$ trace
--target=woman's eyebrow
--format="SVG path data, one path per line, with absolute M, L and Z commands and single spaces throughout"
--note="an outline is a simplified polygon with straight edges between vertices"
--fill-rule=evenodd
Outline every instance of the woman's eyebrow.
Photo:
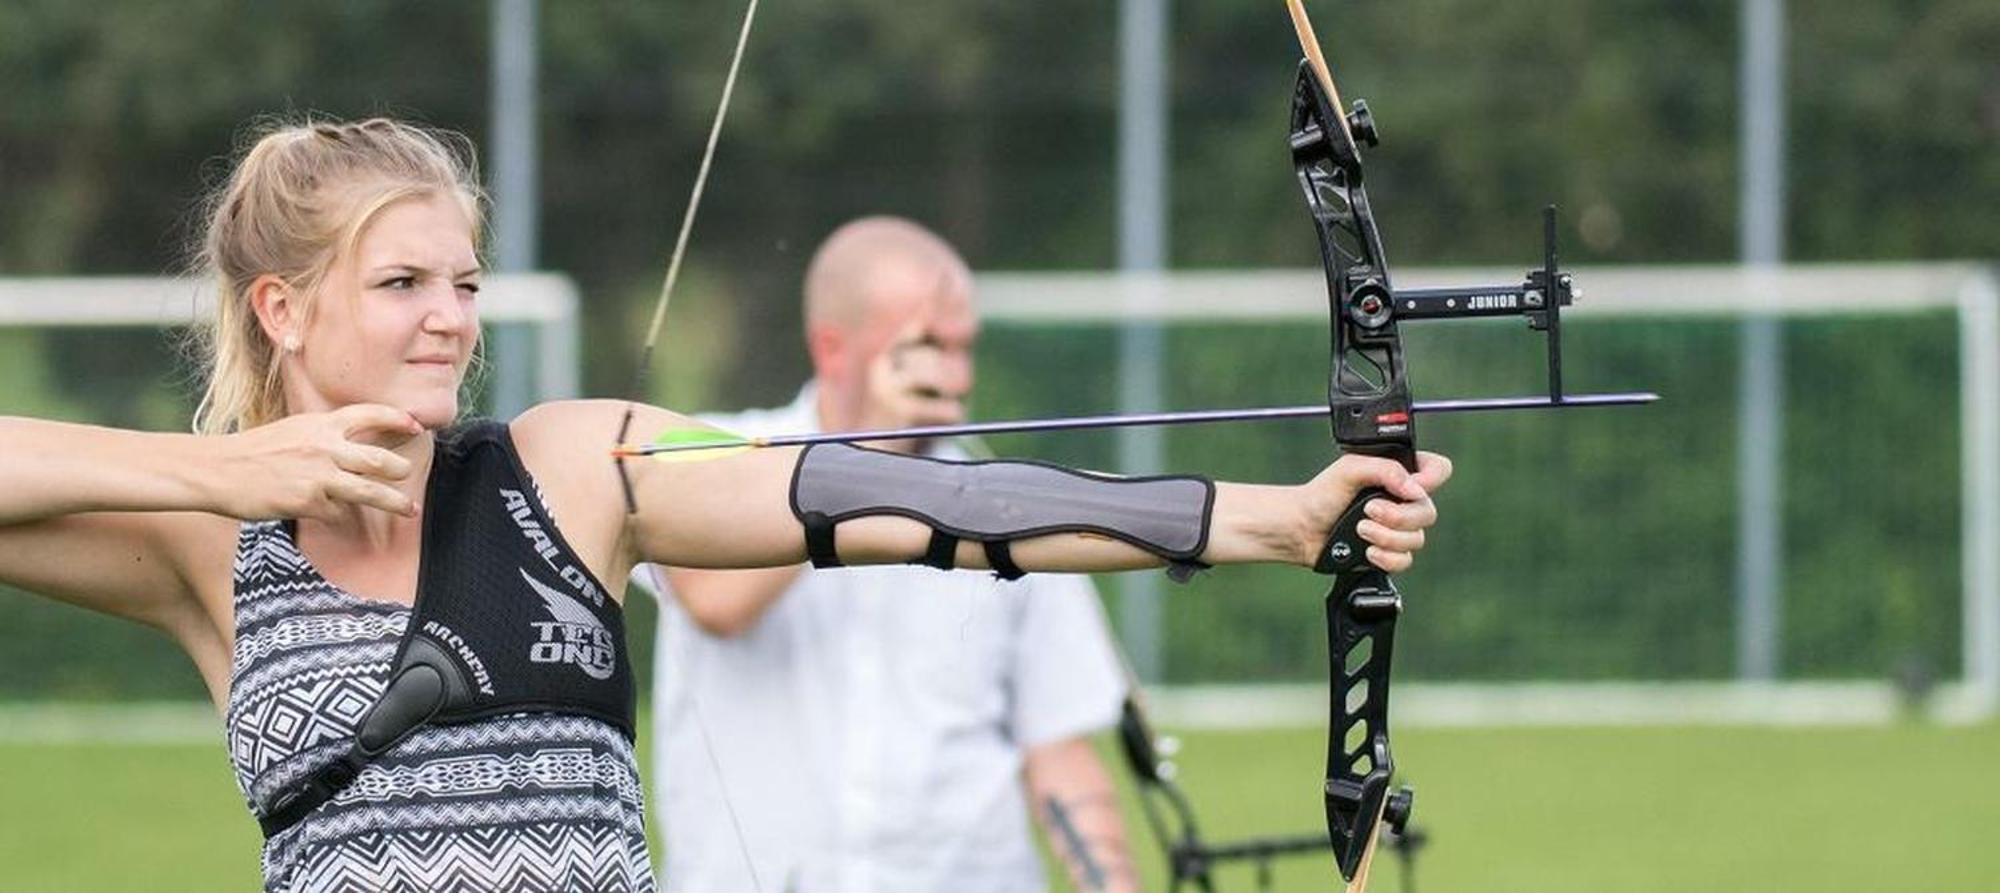
M 427 275 L 436 271 L 423 266 L 405 263 L 392 263 L 373 267 L 370 272 L 377 275 L 385 273 L 397 273 Z M 475 265 L 460 270 L 452 274 L 450 278 L 458 279 L 481 274 L 483 270 L 482 266 Z

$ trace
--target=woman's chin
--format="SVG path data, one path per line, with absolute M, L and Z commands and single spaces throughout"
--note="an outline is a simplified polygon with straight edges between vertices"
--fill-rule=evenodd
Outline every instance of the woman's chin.
M 448 399 L 433 398 L 412 400 L 402 406 L 427 430 L 440 430 L 448 427 L 458 420 L 458 402 L 455 397 Z

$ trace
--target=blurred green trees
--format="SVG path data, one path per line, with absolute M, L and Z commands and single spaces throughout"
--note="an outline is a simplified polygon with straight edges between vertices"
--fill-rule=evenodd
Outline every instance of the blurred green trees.
M 816 241 L 838 222 L 861 213 L 904 213 L 936 226 L 981 269 L 1102 268 L 1115 260 L 1116 3 L 770 1 L 762 12 L 667 336 L 655 399 L 683 408 L 781 402 L 806 372 L 798 345 L 797 280 Z M 1726 262 L 1736 249 L 1736 4 L 1324 0 L 1312 6 L 1345 94 L 1370 99 L 1384 134 L 1368 174 L 1396 264 L 1517 263 L 1532 254 L 1536 208 L 1562 204 L 1566 260 L 1577 263 Z M 224 173 L 232 150 L 260 116 L 402 114 L 486 138 L 487 3 L 10 0 L 0 13 L 0 275 L 161 274 L 180 268 L 196 199 Z M 1438 423 L 1426 434 L 1464 454 L 1560 461 L 1606 491 L 1578 518 L 1526 514 L 1572 557 L 1615 528 L 1630 547 L 1567 563 L 1527 610 L 1506 578 L 1551 557 L 1461 542 L 1458 562 L 1425 570 L 1424 589 L 1453 593 L 1446 620 L 1410 625 L 1421 673 L 1705 676 L 1726 672 L 1731 412 L 1733 331 L 1722 321 L 1652 334 L 1614 326 L 1588 333 L 1643 385 L 1669 378 L 1680 390 L 1643 441 L 1523 420 Z M 1790 4 L 1788 248 L 1794 260 L 1990 258 L 2000 235 L 2000 6 L 1984 0 Z M 1950 322 L 1901 320 L 1794 325 L 1789 459 L 1823 477 L 1789 482 L 1794 605 L 1848 591 L 1856 607 L 1788 619 L 1789 665 L 1821 674 L 1886 672 L 1868 634 L 1884 629 L 1950 665 L 1956 541 L 1897 571 L 1865 560 L 1884 526 L 1929 544 L 1957 517 Z M 541 14 L 542 260 L 584 285 L 586 390 L 603 395 L 624 389 L 719 87 L 741 3 L 544 2 Z M 1176 267 L 1314 266 L 1317 261 L 1281 141 L 1296 51 L 1288 22 L 1268 0 L 1211 0 L 1173 4 L 1171 256 Z M 142 332 L 34 334 L 0 331 L 7 411 L 170 427 L 189 382 L 169 375 L 170 348 Z M 1253 574 L 1227 584 L 1247 598 L 1174 597 L 1173 665 L 1195 675 L 1254 678 L 1317 671 L 1294 576 Z M 1312 325 L 1294 333 L 1175 332 L 1175 405 L 1318 400 L 1324 335 Z M 982 414 L 1109 409 L 1110 382 L 1077 373 L 1107 351 L 1107 334 L 996 329 L 987 349 Z M 186 677 L 48 668 L 71 640 L 92 621 L 11 595 L 0 602 L 0 694 L 190 689 Z M 1324 452 L 1316 426 L 1174 437 L 1175 464 L 1265 478 L 1309 468 Z M 1488 481 L 1459 504 L 1497 517 L 1460 518 L 1465 532 L 1506 524 L 1544 493 L 1533 478 Z M 1427 388 L 1446 394 L 1502 361 L 1471 340 L 1435 350 L 1467 358 L 1463 369 L 1425 370 Z M 1554 618 L 1614 612 L 1575 641 L 1536 640 L 1535 610 Z M 1108 440 L 1006 444 L 1102 466 Z M 1640 544 L 1685 530 L 1709 531 L 1672 561 Z M 1606 596 L 1633 562 L 1662 562 L 1646 586 Z M 1896 418 L 1846 414 L 1844 401 L 1893 401 Z M 147 654 L 113 639 L 88 639 L 92 653 Z M 1889 484 L 1869 484 L 1887 454 L 1906 472 Z M 1854 392 L 1807 389 L 1834 374 L 1855 376 Z M 1635 646 L 1695 626 L 1672 652 Z

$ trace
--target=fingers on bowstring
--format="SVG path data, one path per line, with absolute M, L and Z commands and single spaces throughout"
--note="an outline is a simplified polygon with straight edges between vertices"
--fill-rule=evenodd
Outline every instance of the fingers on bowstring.
M 360 435 L 371 433 L 413 435 L 421 432 L 422 425 L 406 411 L 380 404 L 356 404 L 336 410 L 334 414 L 341 425 L 344 437 L 351 440 Z
M 408 460 L 387 449 L 362 443 L 347 442 L 335 450 L 333 457 L 336 465 L 343 470 L 358 475 L 381 480 L 401 480 L 407 478 L 414 469 L 413 464 Z
M 332 499 L 342 503 L 371 507 L 407 517 L 417 516 L 419 508 L 416 502 L 398 490 L 386 484 L 355 474 L 342 474 L 327 485 L 326 494 Z

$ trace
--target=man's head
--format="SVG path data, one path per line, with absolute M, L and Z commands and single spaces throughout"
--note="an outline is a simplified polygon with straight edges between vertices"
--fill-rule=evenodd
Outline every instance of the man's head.
M 972 349 L 978 333 L 969 269 L 953 248 L 930 230 L 903 218 L 879 216 L 858 219 L 836 229 L 817 250 L 806 275 L 804 305 L 806 339 L 819 386 L 822 421 L 830 428 L 885 427 L 956 422 L 964 419 L 963 400 L 973 384 Z

